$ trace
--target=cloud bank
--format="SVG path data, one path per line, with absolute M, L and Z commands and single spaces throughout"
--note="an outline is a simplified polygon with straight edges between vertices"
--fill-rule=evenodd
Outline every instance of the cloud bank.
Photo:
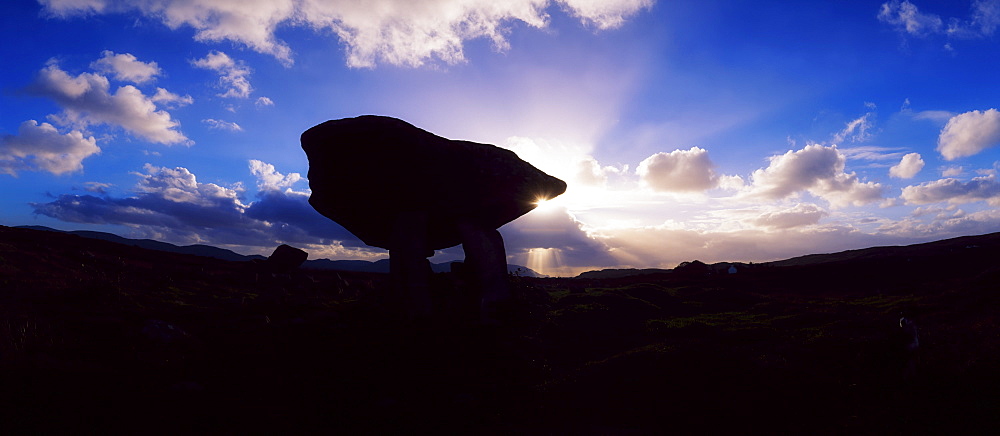
M 903 188 L 901 197 L 909 204 L 921 205 L 942 202 L 957 204 L 973 203 L 979 201 L 985 201 L 992 206 L 1000 206 L 1000 183 L 994 175 L 974 178 L 966 183 L 954 178 L 948 178 Z
M 149 0 L 141 2 L 126 0 L 40 0 L 48 14 L 63 18 L 98 14 L 135 12 L 161 22 L 173 30 L 184 26 L 195 29 L 195 40 L 213 42 L 230 41 L 276 58 L 287 65 L 293 62 L 292 48 L 274 35 L 280 26 L 303 26 L 336 35 L 344 46 L 348 65 L 354 67 L 373 67 L 378 63 L 415 67 L 435 61 L 453 64 L 465 61 L 464 45 L 469 39 L 488 38 L 497 50 L 507 50 L 507 36 L 515 22 L 538 28 L 546 28 L 549 18 L 547 11 L 554 4 L 586 25 L 598 30 L 618 28 L 630 17 L 652 6 L 653 0 L 516 0 L 501 2 L 489 0 L 457 0 L 435 1 L 387 0 L 356 1 L 344 0 L 260 0 L 240 2 L 225 0 Z
M 819 220 L 829 214 L 817 205 L 800 203 L 790 208 L 766 212 L 759 215 L 751 221 L 752 225 L 772 229 L 787 229 L 791 228 L 818 224 Z
M 383 251 L 369 248 L 342 227 L 319 214 L 307 203 L 308 193 L 290 189 L 301 177 L 297 174 L 281 175 L 271 166 L 259 161 L 251 161 L 250 170 L 258 179 L 258 191 L 253 202 L 244 203 L 242 189 L 201 182 L 186 167 L 166 168 L 147 164 L 130 196 L 121 198 L 89 195 L 61 195 L 51 202 L 31 204 L 35 213 L 68 222 L 98 224 L 112 224 L 130 226 L 138 235 L 184 244 L 202 243 L 255 248 L 264 253 L 282 242 L 316 248 L 333 256 L 361 258 L 383 255 Z

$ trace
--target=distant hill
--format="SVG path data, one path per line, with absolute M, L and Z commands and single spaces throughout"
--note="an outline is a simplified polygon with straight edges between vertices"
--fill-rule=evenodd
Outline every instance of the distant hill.
M 71 234 L 86 238 L 103 240 L 143 248 L 174 253 L 200 256 L 230 261 L 250 261 L 255 259 L 262 260 L 267 257 L 259 255 L 243 255 L 229 250 L 207 245 L 199 244 L 183 246 L 147 239 L 132 239 L 105 232 L 91 231 L 64 231 L 42 226 L 18 226 L 18 228 Z M 303 268 L 322 270 L 328 270 L 379 273 L 389 273 L 389 259 L 384 259 L 376 261 L 315 259 L 305 261 Z M 508 265 L 508 272 L 517 274 L 523 277 L 545 277 L 527 267 L 516 265 Z M 452 261 L 443 263 L 431 263 L 432 270 L 437 273 L 450 272 Z
M 64 231 L 42 226 L 19 226 L 15 228 L 21 228 L 71 234 L 87 238 L 102 240 L 149 249 L 174 253 L 193 255 L 232 261 L 249 261 L 255 259 L 264 260 L 266 256 L 256 255 L 243 255 L 226 249 L 200 244 L 182 246 L 149 239 L 135 239 L 125 238 L 111 233 L 92 231 Z
M 302 267 L 308 269 L 346 271 L 369 272 L 374 272 L 381 273 L 388 272 L 389 266 L 389 260 L 385 259 L 373 262 L 361 260 L 341 260 L 318 259 L 314 260 L 308 260 L 303 263 Z
M 781 267 L 788 266 L 804 266 L 853 261 L 875 261 L 893 258 L 922 258 L 937 257 L 953 255 L 959 252 L 966 252 L 970 249 L 1000 249 L 1000 232 L 988 234 L 960 237 L 925 243 L 902 246 L 885 246 L 845 251 L 836 253 L 807 255 L 778 261 L 761 263 L 760 265 Z
M 672 273 L 672 269 L 664 269 L 654 268 L 640 269 L 630 268 L 628 269 L 605 269 L 593 271 L 587 271 L 578 275 L 577 278 L 584 279 L 600 279 L 619 278 L 644 275 Z
M 689 262 L 682 262 L 677 268 L 671 269 L 650 268 L 642 269 L 606 269 L 594 271 L 588 271 L 580 274 L 575 278 L 582 279 L 613 279 L 643 276 L 683 273 L 687 274 L 703 272 L 717 274 L 724 274 L 729 272 L 730 268 L 735 267 L 736 271 L 741 271 L 746 269 L 749 265 L 739 262 L 719 262 L 711 265 L 707 265 L 697 260 Z
M 918 259 L 945 258 L 959 254 L 965 255 L 972 251 L 983 253 L 1000 251 L 1000 232 L 990 234 L 966 236 L 931 242 L 901 246 L 883 246 L 832 253 L 814 254 L 806 255 L 783 260 L 753 264 L 753 268 L 770 267 L 802 267 L 841 263 Z M 583 272 L 575 278 L 582 279 L 611 279 L 675 273 L 675 269 L 660 269 L 656 268 L 638 269 L 607 269 Z M 723 273 L 731 266 L 735 266 L 738 271 L 744 270 L 752 266 L 738 262 L 719 262 L 707 266 L 715 273 Z M 692 262 L 685 262 L 677 267 L 681 268 Z

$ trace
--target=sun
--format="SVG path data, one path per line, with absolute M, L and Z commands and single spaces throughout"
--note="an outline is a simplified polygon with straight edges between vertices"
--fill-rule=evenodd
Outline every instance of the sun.
M 538 197 L 533 203 L 535 206 L 535 210 L 542 211 L 546 211 L 550 210 L 554 208 L 554 204 L 553 199 L 546 198 L 542 197 Z

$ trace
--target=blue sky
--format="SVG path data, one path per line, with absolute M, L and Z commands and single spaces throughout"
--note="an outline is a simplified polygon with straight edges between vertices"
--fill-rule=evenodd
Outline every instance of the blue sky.
M 288 0 L 262 1 L 200 0 L 13 0 L 5 3 L 0 30 L 0 190 L 0 224 L 100 230 L 182 244 L 207 243 L 246 253 L 268 253 L 281 242 L 308 249 L 312 258 L 375 259 L 388 255 L 363 243 L 308 207 L 307 161 L 297 139 L 302 131 L 325 120 L 368 114 L 395 116 L 439 135 L 499 145 L 570 184 L 567 193 L 502 228 L 510 260 L 556 276 L 609 267 L 672 267 L 681 261 L 762 261 L 878 245 L 911 243 L 1000 230 L 1000 111 L 996 72 L 1000 66 L 1000 1 L 786 1 L 518 0 L 501 3 L 479 0 Z M 434 262 L 462 257 L 458 248 L 437 253 Z

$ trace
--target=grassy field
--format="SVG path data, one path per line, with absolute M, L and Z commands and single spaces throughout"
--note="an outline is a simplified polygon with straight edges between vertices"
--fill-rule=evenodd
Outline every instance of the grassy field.
M 654 275 L 601 280 L 509 278 L 517 298 L 500 327 L 476 326 L 470 300 L 446 273 L 434 279 L 439 315 L 419 322 L 403 322 L 388 309 L 385 275 L 303 270 L 285 274 L 271 273 L 259 263 L 224 261 L 152 251 L 68 235 L 0 227 L 0 421 L 8 433 L 361 433 L 674 434 L 734 432 L 740 434 L 997 434 L 1000 424 L 1000 269 L 980 251 L 966 259 L 954 253 L 748 269 L 736 275 Z M 910 353 L 898 323 L 902 312 L 918 323 L 921 347 Z

